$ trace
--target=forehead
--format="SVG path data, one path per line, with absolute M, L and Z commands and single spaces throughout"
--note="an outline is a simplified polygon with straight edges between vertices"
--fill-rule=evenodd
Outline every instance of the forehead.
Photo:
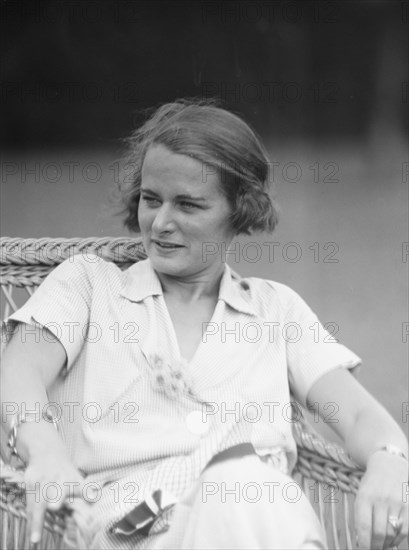
M 154 185 L 167 186 L 173 185 L 198 188 L 199 186 L 202 193 L 213 190 L 218 189 L 219 179 L 215 168 L 189 156 L 174 153 L 162 145 L 155 145 L 150 147 L 146 153 L 142 168 L 142 187 Z

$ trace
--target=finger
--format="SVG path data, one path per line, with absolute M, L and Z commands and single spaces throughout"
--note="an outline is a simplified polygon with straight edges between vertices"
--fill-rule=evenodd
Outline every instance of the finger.
M 32 544 L 37 544 L 41 539 L 46 508 L 46 504 L 40 497 L 39 491 L 37 491 L 30 487 L 28 487 L 26 491 L 27 513 L 27 527 L 31 545 Z
M 399 546 L 408 536 L 408 528 L 409 518 L 407 512 L 408 511 L 404 511 L 396 514 L 390 514 L 400 518 L 403 520 L 401 529 L 400 529 L 399 533 L 393 536 L 391 540 L 389 548 L 390 547 Z
M 372 520 L 372 507 L 370 501 L 364 497 L 360 496 L 362 497 L 357 497 L 355 504 L 356 532 L 357 530 L 357 544 L 359 548 L 363 548 L 367 549 L 371 548 L 370 544 L 371 542 Z
M 29 539 L 31 540 L 33 521 L 33 516 L 37 502 L 39 499 L 39 491 L 36 491 L 38 484 L 33 483 L 27 480 L 25 482 L 25 500 L 26 504 L 27 524 L 27 530 L 26 532 Z
M 386 506 L 380 505 L 378 504 L 373 507 L 372 521 L 372 525 L 371 544 L 370 548 L 376 550 L 382 550 L 385 546 L 385 542 L 391 542 L 391 537 L 392 531 L 388 530 L 387 518 L 388 516 L 388 510 Z
M 33 511 L 31 531 L 30 534 L 30 539 L 31 543 L 38 543 L 41 539 L 43 528 L 46 509 L 46 503 L 42 502 L 37 503 Z
M 385 548 L 389 549 L 396 548 L 405 540 L 406 540 L 408 535 L 407 534 L 405 535 L 399 535 L 394 538 L 388 547 Z

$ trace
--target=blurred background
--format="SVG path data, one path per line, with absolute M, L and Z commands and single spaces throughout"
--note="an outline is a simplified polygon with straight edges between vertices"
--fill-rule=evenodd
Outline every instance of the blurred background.
M 359 380 L 384 404 L 407 433 L 408 423 L 408 304 L 406 244 L 408 240 L 408 34 L 409 2 L 396 1 L 189 1 L 30 1 L 2 1 L 2 121 L 1 236 L 41 237 L 127 236 L 119 218 L 113 215 L 109 194 L 118 182 L 123 140 L 142 119 L 142 110 L 180 97 L 219 97 L 226 107 L 243 116 L 264 139 L 272 164 L 271 186 L 281 208 L 281 220 L 274 234 L 241 238 L 228 261 L 240 274 L 264 277 L 286 283 L 300 293 L 336 337 L 364 360 Z

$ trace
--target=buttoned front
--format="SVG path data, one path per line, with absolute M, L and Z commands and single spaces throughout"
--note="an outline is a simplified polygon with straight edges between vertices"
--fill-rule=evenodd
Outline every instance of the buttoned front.
M 175 333 L 159 280 L 148 259 L 135 264 L 125 271 L 95 256 L 78 255 L 65 261 L 52 272 L 25 305 L 6 321 L 10 325 L 17 321 L 45 326 L 60 340 L 66 351 L 67 363 L 64 372 L 49 393 L 50 400 L 59 404 L 61 430 L 75 465 L 87 475 L 87 479 L 102 486 L 102 496 L 97 504 L 103 521 L 108 526 L 126 513 L 150 491 L 160 487 L 179 497 L 198 476 L 212 456 L 232 445 L 250 440 L 260 455 L 281 453 L 281 468 L 290 473 L 296 461 L 296 448 L 291 429 L 292 424 L 290 390 L 301 403 L 305 404 L 310 388 L 319 377 L 337 367 L 355 368 L 361 360 L 344 346 L 334 341 L 298 294 L 283 284 L 256 278 L 240 279 L 227 265 L 220 283 L 219 298 L 211 320 L 204 327 L 202 340 L 192 360 L 188 362 L 181 357 Z
M 207 420 L 206 416 L 202 410 L 195 410 L 197 411 L 192 411 L 186 415 L 186 419 L 185 419 L 188 429 L 191 433 L 199 435 L 203 435 L 207 433 L 209 429 L 209 423 Z

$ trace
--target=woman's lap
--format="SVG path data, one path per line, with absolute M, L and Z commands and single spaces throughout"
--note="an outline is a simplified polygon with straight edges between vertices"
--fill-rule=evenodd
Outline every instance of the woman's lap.
M 174 508 L 158 518 L 152 528 L 148 537 L 144 537 L 138 534 L 131 536 L 117 536 L 102 531 L 94 542 L 93 548 L 148 550 L 219 549 L 235 548 L 240 549 L 325 549 L 323 534 L 321 525 L 307 498 L 293 479 L 270 465 L 265 464 L 255 454 L 218 463 L 206 469 L 197 481 L 184 494 L 178 503 Z
M 170 528 L 166 532 L 148 537 L 146 548 L 154 550 L 165 549 L 175 549 L 269 548 L 292 549 L 296 548 L 315 549 L 325 548 L 321 525 L 310 504 L 298 485 L 289 476 L 263 463 L 257 456 L 253 455 L 216 464 L 204 471 L 199 479 L 183 496 L 172 512 Z
M 93 548 L 110 549 L 166 550 L 203 549 L 225 549 L 229 548 L 246 549 L 325 549 L 323 534 L 320 523 L 308 500 L 294 480 L 287 475 L 261 461 L 257 456 L 253 455 L 215 464 L 204 471 L 198 480 L 184 494 L 176 506 L 167 514 L 170 525 L 166 531 L 166 517 L 159 517 L 153 526 L 148 537 L 137 535 L 128 537 L 124 536 L 120 537 L 103 532 L 94 543 Z

